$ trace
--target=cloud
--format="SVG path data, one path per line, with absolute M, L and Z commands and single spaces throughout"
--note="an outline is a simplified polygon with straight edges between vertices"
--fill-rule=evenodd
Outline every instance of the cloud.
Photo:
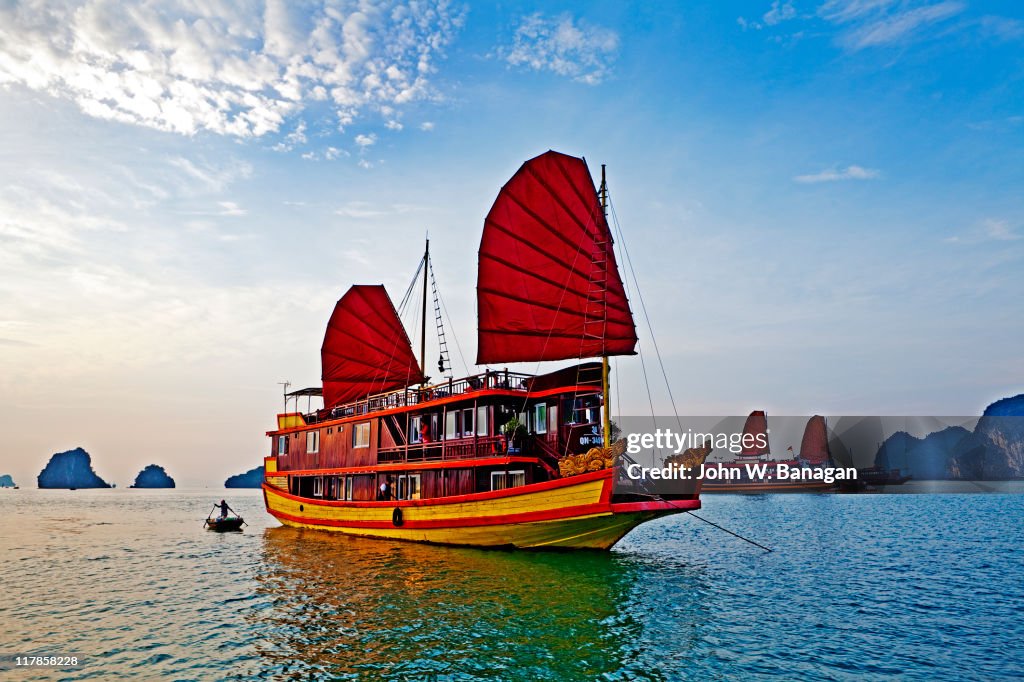
M 965 8 L 964 3 L 950 0 L 934 3 L 906 2 L 894 0 L 829 0 L 818 8 L 818 15 L 829 22 L 844 27 L 837 40 L 841 45 L 853 51 L 873 47 L 906 43 L 921 37 L 931 28 L 962 13 Z
M 426 121 L 421 123 L 419 127 L 421 131 L 429 132 L 435 130 L 435 124 L 430 121 Z
M 1012 226 L 1008 221 L 1003 219 L 987 218 L 964 234 L 948 237 L 943 240 L 948 243 L 975 244 L 986 242 L 1003 242 L 1016 241 L 1024 238 L 1024 236 L 1017 231 L 1016 226 Z
M 427 210 L 422 206 L 407 204 L 400 204 L 378 205 L 362 201 L 352 201 L 335 210 L 335 214 L 343 217 L 359 219 L 366 219 L 420 212 Z
M 619 47 L 619 36 L 615 31 L 588 23 L 583 20 L 576 21 L 568 13 L 549 19 L 539 12 L 523 18 L 514 35 L 511 47 L 499 49 L 498 54 L 510 65 L 523 67 L 536 71 L 549 71 L 589 85 L 599 84 L 608 76 Z
M 792 1 L 774 0 L 769 9 L 762 17 L 760 22 L 752 20 L 748 20 L 741 16 L 737 18 L 737 24 L 745 31 L 749 29 L 753 29 L 759 31 L 766 27 L 771 27 L 797 17 L 797 13 Z
M 983 17 L 978 21 L 983 35 L 1005 41 L 1014 40 L 1024 38 L 1024 21 L 998 16 L 988 15 Z
M 236 180 L 247 178 L 252 175 L 252 166 L 246 162 L 234 160 L 229 160 L 219 164 L 210 163 L 203 161 L 195 161 L 178 156 L 172 158 L 168 161 L 171 166 L 182 172 L 179 184 L 191 186 L 196 189 L 210 193 L 219 193 Z
M 229 201 L 222 201 L 218 203 L 221 209 L 218 213 L 218 215 L 235 217 L 247 215 L 248 211 L 240 207 L 237 203 Z
M 829 182 L 849 180 L 866 180 L 875 179 L 880 176 L 880 172 L 875 169 L 866 168 L 856 165 L 851 165 L 844 168 L 835 168 L 828 169 L 812 174 L 798 175 L 793 178 L 796 182 L 803 183 L 814 183 Z
M 796 11 L 791 0 L 787 0 L 784 4 L 779 0 L 774 0 L 769 10 L 763 16 L 764 25 L 772 26 L 795 17 Z
M 360 134 L 355 137 L 355 142 L 359 147 L 364 148 L 371 146 L 375 144 L 377 140 L 377 135 L 372 133 L 370 134 Z
M 340 127 L 368 112 L 436 97 L 431 79 L 436 63 L 462 25 L 462 13 L 452 11 L 445 1 L 364 3 L 343 9 L 325 0 L 302 6 L 280 0 L 267 0 L 261 13 L 249 4 L 198 3 L 186 0 L 152 3 L 139 0 L 80 0 L 64 3 L 0 3 L 0 85 L 17 85 L 72 101 L 87 115 L 188 135 L 204 131 L 243 138 L 263 136 L 280 130 L 286 121 L 313 103 L 331 107 Z M 285 145 L 304 143 L 304 128 L 291 134 Z

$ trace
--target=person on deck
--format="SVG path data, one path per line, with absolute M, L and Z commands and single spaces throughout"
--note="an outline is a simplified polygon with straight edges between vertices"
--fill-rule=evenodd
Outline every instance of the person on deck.
M 424 419 L 420 425 L 420 433 L 421 443 L 430 443 L 430 426 L 428 422 Z
M 392 477 L 387 477 L 385 481 L 380 484 L 378 492 L 378 501 L 385 501 L 389 500 L 393 497 L 391 487 Z
M 229 511 L 233 511 L 229 506 L 223 498 L 219 504 L 221 511 L 219 519 L 223 519 L 227 518 Z

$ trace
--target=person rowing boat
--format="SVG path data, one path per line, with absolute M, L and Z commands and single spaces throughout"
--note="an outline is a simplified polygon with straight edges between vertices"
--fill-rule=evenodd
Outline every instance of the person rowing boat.
M 240 530 L 243 525 L 247 525 L 238 513 L 229 506 L 226 501 L 222 499 L 219 503 L 215 503 L 212 508 L 209 515 L 203 525 L 211 530 L 222 531 Z M 219 508 L 219 516 L 214 517 L 214 515 Z

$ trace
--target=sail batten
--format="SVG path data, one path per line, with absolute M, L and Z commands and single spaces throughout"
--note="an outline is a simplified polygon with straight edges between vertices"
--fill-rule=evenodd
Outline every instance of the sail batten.
M 616 263 L 612 237 L 585 160 L 550 151 L 526 162 L 501 190 L 485 220 L 478 265 L 478 364 L 569 359 L 633 354 L 637 339 L 632 313 Z
M 423 374 L 413 352 L 410 340 L 383 285 L 354 285 L 337 303 L 328 324 L 321 352 L 324 407 L 329 408 L 376 393 L 404 387 L 423 381 Z

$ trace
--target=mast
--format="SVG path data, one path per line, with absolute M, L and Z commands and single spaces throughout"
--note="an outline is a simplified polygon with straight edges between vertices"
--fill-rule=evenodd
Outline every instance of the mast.
M 603 439 L 602 443 L 605 448 L 610 447 L 611 443 L 610 412 L 609 369 L 609 361 L 607 353 L 603 351 L 602 356 L 602 382 L 603 404 Z M 603 214 L 607 219 L 607 198 L 606 165 L 602 163 L 601 170 L 600 203 Z M 604 313 L 607 319 L 607 309 Z
M 426 240 L 425 252 L 423 258 L 423 293 L 422 300 L 421 333 L 420 366 L 426 368 L 425 359 L 426 331 L 427 299 L 429 258 L 429 235 Z

